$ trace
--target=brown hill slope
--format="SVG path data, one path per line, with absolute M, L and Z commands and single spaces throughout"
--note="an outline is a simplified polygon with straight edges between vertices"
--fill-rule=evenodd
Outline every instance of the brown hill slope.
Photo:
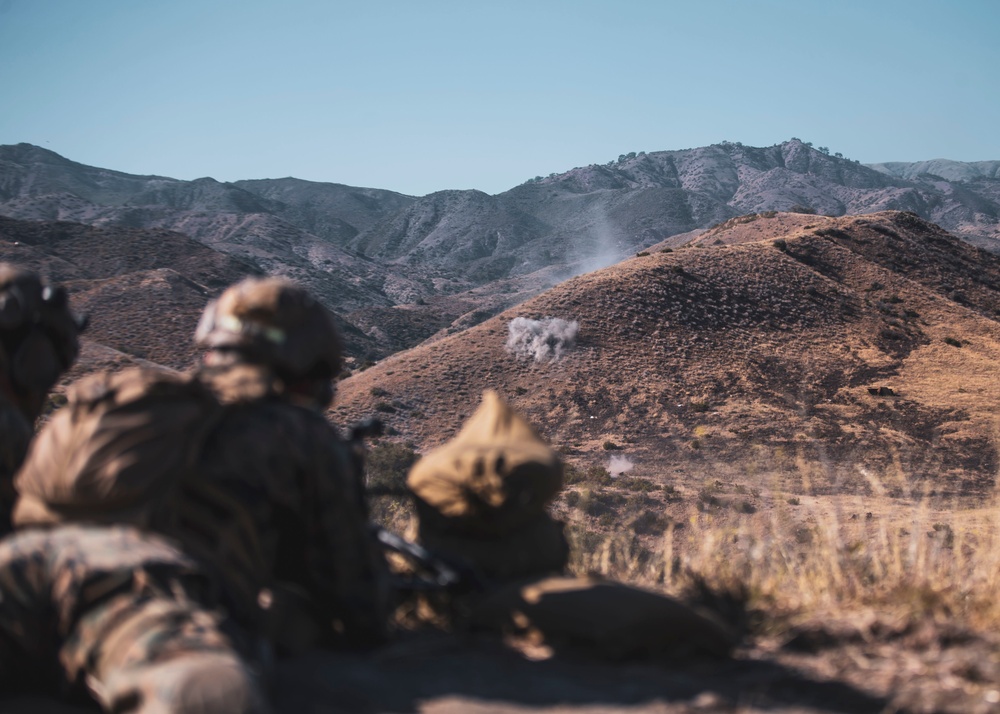
M 62 221 L 24 221 L 0 217 L 0 259 L 31 268 L 69 287 L 75 307 L 92 316 L 88 338 L 136 358 L 152 360 L 176 368 L 187 366 L 196 352 L 189 343 L 199 315 L 207 301 L 227 286 L 246 276 L 260 273 L 257 268 L 182 234 L 166 230 L 106 226 L 98 227 Z M 376 349 L 372 340 L 338 316 L 338 324 L 353 355 L 365 355 Z
M 139 359 L 144 359 L 176 369 L 190 367 L 198 352 L 191 339 L 202 311 L 213 295 L 207 289 L 169 269 L 165 269 L 138 271 L 105 280 L 72 282 L 67 284 L 77 308 L 91 316 L 90 325 L 86 334 L 88 339 Z
M 230 256 L 207 247 L 185 235 L 165 230 L 128 228 L 115 226 L 95 227 L 72 222 L 16 220 L 0 216 L 0 241 L 4 246 L 2 259 L 24 264 L 29 260 L 41 261 L 35 264 L 53 279 L 60 281 L 77 278 L 105 278 L 142 270 L 169 268 L 208 288 L 218 289 L 243 276 L 256 272 L 253 267 Z M 35 257 L 25 258 L 23 252 Z
M 87 226 L 75 223 L 21 221 L 0 217 L 0 258 L 35 270 L 68 287 L 74 309 L 91 316 L 80 361 L 66 379 L 99 369 L 118 368 L 147 360 L 177 369 L 189 366 L 197 353 L 190 341 L 201 311 L 208 300 L 228 284 L 255 272 L 254 268 L 180 234 L 169 231 Z
M 997 461 L 992 427 L 1000 391 L 993 378 L 1000 363 L 1000 259 L 959 240 L 910 213 L 888 212 L 860 217 L 824 219 L 771 240 L 652 253 L 570 280 L 474 328 L 394 356 L 342 383 L 336 417 L 343 422 L 378 412 L 400 437 L 424 448 L 448 438 L 475 406 L 482 388 L 495 388 L 525 412 L 563 452 L 584 460 L 622 446 L 639 473 L 707 473 L 722 463 L 759 470 L 803 472 L 803 463 L 824 464 L 829 487 L 864 489 L 867 470 L 884 472 L 895 464 L 908 478 L 933 477 L 930 488 L 941 494 L 977 491 L 992 484 Z M 578 345 L 557 362 L 519 361 L 504 350 L 510 322 L 517 316 L 579 321 Z M 869 387 L 891 386 L 897 396 L 871 396 Z

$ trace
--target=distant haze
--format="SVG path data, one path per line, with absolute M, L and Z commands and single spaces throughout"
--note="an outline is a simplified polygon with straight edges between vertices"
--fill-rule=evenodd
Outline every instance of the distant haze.
M 1000 160 L 1000 44 L 996 40 L 1000 3 L 989 1 L 903 0 L 820 2 L 708 0 L 700 3 L 595 0 L 491 3 L 386 0 L 378 3 L 236 0 L 133 3 L 108 0 L 1 0 L 0 5 L 0 144 L 33 143 L 86 164 L 189 180 L 209 175 L 221 181 L 288 177 L 383 188 L 419 197 L 442 189 L 478 189 L 494 195 L 535 177 L 613 159 L 630 152 L 699 147 L 727 140 L 765 147 L 796 136 L 865 163 Z

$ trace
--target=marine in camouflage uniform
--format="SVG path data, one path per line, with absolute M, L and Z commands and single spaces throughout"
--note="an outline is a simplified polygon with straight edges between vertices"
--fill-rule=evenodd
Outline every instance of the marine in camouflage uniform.
M 122 555 L 123 569 L 93 567 L 84 549 L 74 569 L 88 585 L 80 591 L 76 613 L 55 636 L 60 649 L 82 654 L 87 666 L 74 666 L 74 656 L 59 655 L 63 680 L 72 685 L 86 684 L 99 702 L 112 711 L 257 711 L 261 700 L 251 664 L 259 639 L 301 646 L 300 633 L 330 643 L 363 646 L 379 642 L 385 635 L 388 589 L 385 564 L 367 526 L 355 459 L 322 414 L 333 395 L 331 381 L 340 368 L 340 345 L 329 313 L 303 290 L 284 280 L 271 279 L 240 282 L 207 308 L 195 339 L 208 350 L 204 366 L 188 377 L 209 389 L 223 406 L 213 416 L 193 463 L 176 468 L 176 482 L 166 495 L 140 504 L 93 504 L 85 515 L 75 503 L 53 501 L 46 487 L 46 474 L 58 473 L 74 451 L 69 409 L 57 413 L 32 449 L 17 485 L 22 495 L 14 516 L 18 527 L 57 527 L 29 534 L 37 540 L 16 540 L 17 551 L 0 559 L 0 574 L 38 560 L 37 549 L 59 549 L 49 538 L 65 542 L 62 524 L 76 520 L 137 525 L 147 532 L 118 529 L 117 542 L 107 529 L 94 526 L 92 539 L 106 538 L 110 564 L 117 548 L 143 550 L 125 542 L 135 538 L 173 552 L 179 560 L 149 568 Z M 91 393 L 131 379 L 127 373 L 113 377 L 99 376 L 77 388 Z M 17 630 L 17 622 L 0 606 L 0 632 Z M 202 666 L 187 666 L 211 655 L 220 673 L 218 679 Z M 109 664 L 91 666 L 105 649 L 115 653 L 122 646 L 129 656 L 110 655 Z M 146 590 L 147 569 L 166 574 Z M 163 608 L 167 617 L 147 619 L 148 608 Z M 234 689 L 223 697 L 213 684 Z M 62 610 L 63 594 L 49 600 Z
M 244 655 L 250 650 L 245 634 L 217 612 L 204 606 L 213 588 L 199 564 L 165 539 L 125 526 L 87 526 L 65 525 L 52 529 L 29 529 L 0 540 L 0 691 L 60 693 L 73 700 L 87 691 L 108 711 L 212 713 L 265 711 L 257 685 Z
M 58 379 L 74 362 L 78 353 L 78 335 L 85 326 L 85 320 L 78 319 L 69 309 L 67 295 L 64 289 L 48 285 L 34 273 L 6 263 L 0 263 L 0 536 L 10 531 L 10 516 L 16 496 L 13 484 L 14 475 L 22 462 L 34 432 L 33 424 L 41 412 L 47 395 Z
M 612 660 L 641 657 L 683 657 L 695 654 L 725 657 L 736 643 L 734 634 L 713 616 L 664 595 L 594 576 L 572 577 L 564 575 L 569 552 L 562 525 L 546 509 L 563 484 L 563 462 L 526 420 L 503 402 L 495 392 L 487 391 L 479 408 L 453 439 L 427 454 L 412 467 L 407 480 L 417 514 L 414 535 L 418 542 L 441 555 L 459 559 L 480 573 L 480 589 L 439 598 L 427 597 L 422 604 L 430 608 L 438 624 L 505 633 L 507 640 L 535 647 L 541 643 L 554 652 L 585 653 Z

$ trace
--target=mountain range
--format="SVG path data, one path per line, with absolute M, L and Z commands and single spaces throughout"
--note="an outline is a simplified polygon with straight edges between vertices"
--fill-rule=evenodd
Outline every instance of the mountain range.
M 893 209 L 911 211 L 988 250 L 1000 250 L 1000 162 L 965 163 L 944 161 L 865 166 L 794 140 L 770 147 L 756 148 L 727 142 L 703 148 L 622 155 L 619 160 L 533 179 L 494 197 L 478 191 L 441 191 L 420 198 L 383 190 L 283 178 L 222 183 L 207 177 L 188 182 L 159 176 L 137 176 L 79 164 L 28 143 L 0 147 L 0 215 L 34 221 L 69 221 L 103 227 L 141 228 L 176 231 L 245 265 L 249 271 L 288 275 L 308 285 L 340 316 L 349 330 L 365 336 L 352 344 L 357 360 L 376 360 L 432 337 L 473 325 L 569 277 L 610 264 L 674 236 L 692 238 L 700 231 L 741 215 L 791 210 L 838 216 Z
M 0 258 L 33 267 L 70 287 L 76 307 L 94 316 L 81 363 L 72 374 L 145 361 L 183 369 L 198 356 L 189 338 L 206 301 L 243 275 L 283 273 L 307 283 L 334 309 L 347 346 L 351 377 L 341 383 L 337 419 L 343 423 L 381 412 L 395 436 L 424 448 L 453 434 L 484 388 L 498 388 L 569 454 L 589 459 L 610 443 L 649 463 L 676 462 L 680 468 L 742 462 L 748 443 L 776 464 L 819 447 L 828 463 L 855 467 L 860 449 L 884 467 L 889 453 L 913 475 L 954 473 L 947 488 L 959 494 L 990 483 L 998 460 L 990 429 L 998 397 L 992 379 L 1000 354 L 1000 258 L 985 248 L 997 246 L 997 163 L 862 166 L 793 141 L 763 150 L 728 144 L 686 151 L 642 154 L 529 182 L 494 197 L 475 191 L 445 191 L 418 198 L 385 191 L 286 179 L 224 183 L 135 176 L 87 167 L 29 145 L 0 148 L 0 214 Z M 555 317 L 579 331 L 574 350 L 556 362 L 517 359 L 505 347 L 517 317 L 538 326 Z M 918 210 L 847 214 L 897 204 Z M 884 385 L 893 393 L 887 400 L 867 393 Z

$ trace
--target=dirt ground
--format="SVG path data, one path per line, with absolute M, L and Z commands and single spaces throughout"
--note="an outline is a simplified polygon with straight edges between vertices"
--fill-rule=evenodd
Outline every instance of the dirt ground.
M 488 640 L 439 635 L 414 637 L 364 656 L 319 652 L 283 662 L 278 668 L 273 691 L 277 712 L 310 714 L 372 714 L 376 712 L 443 714 L 605 713 L 666 714 L 714 712 L 786 714 L 890 712 L 972 714 L 1000 711 L 1000 641 L 927 623 L 916 626 L 819 622 L 797 626 L 779 638 L 763 638 L 739 650 L 732 660 L 610 664 L 564 658 L 533 661 Z M 65 707 L 39 697 L 0 701 L 0 711 L 12 714 L 71 714 L 88 710 Z

